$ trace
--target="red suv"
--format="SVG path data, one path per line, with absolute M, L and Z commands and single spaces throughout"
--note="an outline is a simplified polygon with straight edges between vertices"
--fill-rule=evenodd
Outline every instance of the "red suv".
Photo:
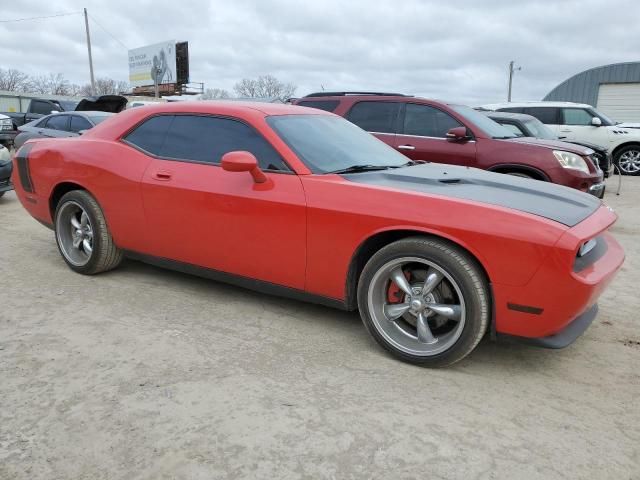
M 604 193 L 603 173 L 590 158 L 595 152 L 588 148 L 559 141 L 517 137 L 514 133 L 470 107 L 392 93 L 338 92 L 318 92 L 293 101 L 297 105 L 322 109 L 342 116 L 414 160 L 468 166 L 540 180 L 549 181 L 584 191 L 601 198 Z

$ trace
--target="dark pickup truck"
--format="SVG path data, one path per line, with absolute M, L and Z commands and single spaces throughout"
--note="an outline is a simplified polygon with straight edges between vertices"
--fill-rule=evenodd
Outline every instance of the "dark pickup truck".
M 71 111 L 102 111 L 114 113 L 118 113 L 126 107 L 127 101 L 125 97 L 118 95 L 103 95 L 97 96 L 86 97 L 77 102 L 69 100 L 51 100 L 35 98 L 30 100 L 29 105 L 26 112 L 0 112 L 0 114 L 5 115 L 11 118 L 13 125 L 13 130 L 9 132 L 3 130 L 1 135 L 8 137 L 1 140 L 10 143 L 18 133 L 18 127 L 54 112 Z

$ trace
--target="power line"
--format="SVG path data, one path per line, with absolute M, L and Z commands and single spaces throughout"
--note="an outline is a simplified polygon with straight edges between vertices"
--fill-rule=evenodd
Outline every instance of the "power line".
M 129 50 L 129 49 L 125 44 L 112 34 L 95 19 L 92 15 L 88 15 L 91 20 L 97 25 L 112 38 L 116 41 L 126 49 Z
M 76 12 L 71 12 L 54 14 L 46 16 L 29 17 L 25 18 L 14 19 L 4 20 L 0 20 L 0 23 L 6 23 L 26 21 L 33 20 L 43 19 L 66 16 L 75 15 L 83 13 L 78 11 Z

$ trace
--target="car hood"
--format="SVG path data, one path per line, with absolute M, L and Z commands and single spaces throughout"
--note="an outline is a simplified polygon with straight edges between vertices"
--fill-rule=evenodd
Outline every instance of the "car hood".
M 569 188 L 546 182 L 534 180 L 472 168 L 431 163 L 380 171 L 346 174 L 340 176 L 350 181 L 369 185 L 443 196 L 473 201 L 525 212 L 552 220 L 570 227 L 574 226 L 588 217 L 602 205 L 601 201 L 594 196 Z
M 555 150 L 560 150 L 567 151 L 584 156 L 594 153 L 588 148 L 558 140 L 554 140 L 540 139 L 532 137 L 517 137 L 512 139 L 508 139 L 508 141 L 544 147 Z
M 615 126 L 615 127 L 626 128 L 640 129 L 640 123 L 636 123 L 624 122 L 616 125 Z
M 104 112 L 117 113 L 124 110 L 128 101 L 127 98 L 119 95 L 104 95 L 98 96 L 87 97 L 80 101 L 74 111 L 100 111 Z

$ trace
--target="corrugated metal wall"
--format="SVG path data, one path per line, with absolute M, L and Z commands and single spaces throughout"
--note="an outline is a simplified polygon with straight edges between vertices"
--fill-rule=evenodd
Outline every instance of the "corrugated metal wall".
M 597 104 L 598 94 L 600 84 L 623 83 L 629 83 L 640 82 L 640 62 L 627 62 L 602 66 L 585 71 L 578 74 L 561 83 L 545 96 L 543 100 L 548 101 L 569 101 L 579 103 L 585 103 L 594 106 Z

